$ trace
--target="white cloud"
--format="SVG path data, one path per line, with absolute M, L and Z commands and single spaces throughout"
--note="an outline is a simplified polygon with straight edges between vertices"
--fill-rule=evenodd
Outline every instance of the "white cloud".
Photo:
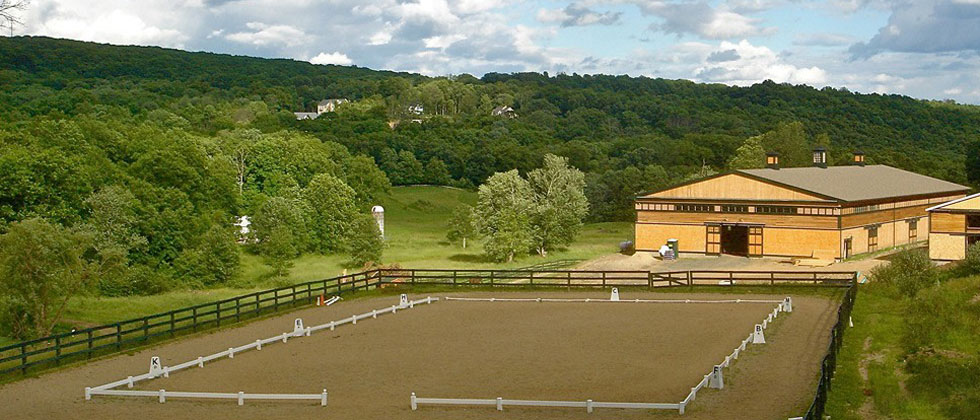
M 189 38 L 177 29 L 161 28 L 147 23 L 138 15 L 122 10 L 93 10 L 88 13 L 82 10 L 66 8 L 56 10 L 44 20 L 31 25 L 29 33 L 82 40 L 117 44 L 152 45 L 181 48 Z
M 354 63 L 347 55 L 339 52 L 327 53 L 322 52 L 309 60 L 309 63 L 321 65 L 333 64 L 338 65 L 350 65 Z
M 237 42 L 261 46 L 278 44 L 288 46 L 296 46 L 310 41 L 302 30 L 288 25 L 270 25 L 259 22 L 248 22 L 246 26 L 251 32 L 245 31 L 232 33 L 225 35 L 225 39 Z
M 725 41 L 720 43 L 718 47 L 704 58 L 704 64 L 694 69 L 693 76 L 697 79 L 710 82 L 718 82 L 736 85 L 748 85 L 768 79 L 778 83 L 804 84 L 818 86 L 825 84 L 829 78 L 826 71 L 817 66 L 801 67 L 784 62 L 780 56 L 766 46 L 754 46 L 746 40 L 742 40 L 738 44 Z M 709 59 L 714 54 L 724 54 L 730 59 L 713 62 Z

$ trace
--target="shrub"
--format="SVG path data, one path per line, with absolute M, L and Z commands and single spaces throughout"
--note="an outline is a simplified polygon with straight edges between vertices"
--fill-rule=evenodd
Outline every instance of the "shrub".
M 889 264 L 876 267 L 870 273 L 873 280 L 887 285 L 895 289 L 902 295 L 912 298 L 922 289 L 937 283 L 939 276 L 936 268 L 924 250 L 915 249 L 896 253 Z
M 355 266 L 362 266 L 369 262 L 380 262 L 382 255 L 384 245 L 384 241 L 382 237 L 377 223 L 371 215 L 359 215 L 354 222 L 354 229 L 353 234 L 349 241 L 350 261 L 350 265 Z
M 238 272 L 240 255 L 235 238 L 235 234 L 230 228 L 214 225 L 199 239 L 196 246 L 184 250 L 174 264 L 178 274 L 187 284 L 208 286 L 226 283 Z
M 966 271 L 968 275 L 976 274 L 980 274 L 980 242 L 979 242 L 972 245 L 967 249 L 966 256 L 960 266 Z

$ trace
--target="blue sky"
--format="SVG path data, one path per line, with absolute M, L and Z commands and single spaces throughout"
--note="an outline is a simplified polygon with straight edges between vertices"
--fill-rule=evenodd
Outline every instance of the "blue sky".
M 291 58 L 321 64 L 338 64 L 417 72 L 432 75 L 525 71 L 624 74 L 746 86 L 764 80 L 816 86 L 845 87 L 853 91 L 903 94 L 926 99 L 948 99 L 980 104 L 980 0 L 733 0 L 723 1 L 587 0 L 571 2 L 536 0 L 376 0 L 33 0 L 22 16 L 25 24 L 18 32 L 117 44 L 151 45 L 254 56 Z

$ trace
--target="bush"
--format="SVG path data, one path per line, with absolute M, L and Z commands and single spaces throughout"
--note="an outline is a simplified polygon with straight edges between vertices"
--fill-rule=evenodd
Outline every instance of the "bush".
M 354 231 L 352 236 L 349 241 L 350 261 L 350 265 L 355 266 L 361 266 L 371 262 L 377 263 L 381 261 L 384 244 L 378 225 L 372 216 L 368 215 L 359 215 L 354 222 Z
M 174 264 L 178 274 L 187 284 L 209 286 L 226 283 L 238 272 L 240 255 L 235 238 L 235 234 L 231 229 L 215 225 L 199 238 L 195 247 L 184 250 Z
M 962 269 L 966 272 L 967 275 L 980 274 L 980 242 L 979 242 L 972 245 L 967 249 L 966 256 L 961 265 Z
M 916 249 L 903 251 L 896 254 L 889 264 L 876 267 L 870 273 L 873 280 L 892 287 L 900 294 L 911 298 L 924 288 L 929 287 L 937 283 L 939 278 L 938 271 L 924 250 Z

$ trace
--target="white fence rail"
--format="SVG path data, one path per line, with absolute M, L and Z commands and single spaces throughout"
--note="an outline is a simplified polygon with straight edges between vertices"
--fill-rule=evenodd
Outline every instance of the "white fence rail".
M 409 309 L 421 304 L 429 304 L 439 301 L 439 298 L 428 297 L 416 300 L 409 300 L 402 294 L 399 304 L 315 326 L 303 327 L 301 319 L 295 319 L 293 331 L 263 339 L 259 339 L 247 344 L 198 358 L 172 366 L 160 366 L 159 357 L 152 358 L 149 372 L 93 387 L 85 387 L 85 399 L 89 400 L 95 395 L 130 397 L 158 397 L 161 402 L 166 402 L 166 397 L 179 398 L 237 399 L 240 405 L 247 399 L 280 400 L 321 400 L 321 405 L 326 405 L 326 390 L 319 394 L 276 394 L 216 393 L 202 392 L 119 390 L 113 389 L 124 385 L 132 389 L 136 383 L 161 376 L 168 377 L 171 373 L 195 366 L 203 368 L 205 363 L 224 358 L 233 358 L 236 354 L 253 349 L 261 351 L 263 346 L 279 342 L 287 343 L 289 338 L 309 336 L 314 332 L 327 329 L 331 330 L 346 324 L 356 325 L 359 320 L 374 319 L 383 314 L 395 314 L 398 310 Z
M 750 343 L 765 344 L 763 332 L 778 316 L 782 312 L 792 312 L 792 300 L 790 296 L 782 300 L 755 300 L 745 299 L 723 300 L 639 300 L 621 300 L 615 288 L 611 300 L 591 299 L 555 299 L 533 298 L 464 298 L 444 297 L 449 301 L 529 302 L 557 302 L 668 303 L 779 303 L 762 323 L 756 325 L 752 332 L 719 364 L 714 366 L 710 372 L 703 376 L 702 380 L 692 388 L 688 395 L 680 403 L 597 402 L 590 399 L 585 401 L 557 401 L 504 399 L 500 397 L 492 399 L 422 398 L 412 392 L 410 398 L 411 410 L 417 410 L 419 405 L 495 406 L 497 410 L 503 410 L 504 406 L 558 407 L 573 408 L 586 408 L 590 414 L 596 408 L 675 410 L 684 415 L 687 405 L 695 400 L 698 392 L 705 387 L 724 389 L 723 369 L 728 367 L 734 362 Z
M 243 392 L 233 393 L 192 392 L 176 391 L 167 391 L 163 389 L 156 391 L 124 390 L 114 390 L 110 389 L 104 390 L 90 388 L 86 388 L 86 400 L 90 400 L 93 395 L 98 395 L 128 397 L 149 397 L 158 398 L 159 403 L 165 403 L 167 398 L 187 398 L 210 399 L 228 399 L 237 400 L 238 405 L 243 405 L 245 400 L 319 400 L 321 406 L 326 406 L 328 395 L 325 388 L 321 394 L 270 394 L 248 393 Z

